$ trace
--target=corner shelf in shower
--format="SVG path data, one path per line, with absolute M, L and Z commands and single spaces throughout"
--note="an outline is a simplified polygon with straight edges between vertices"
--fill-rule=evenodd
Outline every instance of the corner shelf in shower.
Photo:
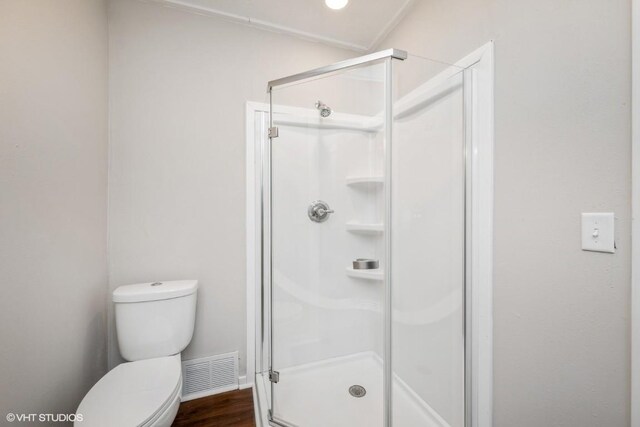
M 346 224 L 347 231 L 360 234 L 382 234 L 384 230 L 384 225 L 381 223 L 362 223 L 351 221 Z
M 348 186 L 369 185 L 382 185 L 384 182 L 384 176 L 348 176 L 346 179 L 346 183 Z
M 347 267 L 346 272 L 347 276 L 355 278 L 363 279 L 367 280 L 380 281 L 384 280 L 384 271 L 380 269 L 360 270 L 353 269 L 352 267 Z

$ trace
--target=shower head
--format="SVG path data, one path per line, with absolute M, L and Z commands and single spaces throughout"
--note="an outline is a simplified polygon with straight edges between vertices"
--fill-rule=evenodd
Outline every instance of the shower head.
M 325 118 L 330 116 L 333 110 L 321 101 L 319 99 L 315 104 L 315 106 L 320 112 L 321 117 Z

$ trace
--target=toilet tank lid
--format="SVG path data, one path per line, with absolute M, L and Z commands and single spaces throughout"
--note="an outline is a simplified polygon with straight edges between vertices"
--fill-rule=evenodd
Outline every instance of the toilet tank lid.
M 142 302 L 163 300 L 187 296 L 193 294 L 197 291 L 198 284 L 198 280 L 178 280 L 176 281 L 152 282 L 129 285 L 121 286 L 114 291 L 112 297 L 113 302 L 120 303 Z

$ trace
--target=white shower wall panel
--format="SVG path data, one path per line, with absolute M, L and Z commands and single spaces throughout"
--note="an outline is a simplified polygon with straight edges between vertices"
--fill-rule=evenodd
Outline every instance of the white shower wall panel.
M 273 143 L 273 251 L 274 292 L 273 349 L 274 367 L 296 366 L 329 358 L 367 351 L 381 352 L 382 336 L 382 305 L 383 285 L 381 281 L 364 280 L 347 277 L 346 270 L 355 258 L 383 258 L 377 237 L 355 235 L 347 231 L 346 223 L 352 220 L 381 221 L 379 206 L 380 191 L 372 188 L 353 189 L 346 185 L 346 176 L 376 174 L 381 170 L 380 139 L 376 133 L 359 130 L 321 128 L 310 126 L 280 126 L 280 135 Z M 315 200 L 324 200 L 335 211 L 327 221 L 320 223 L 312 222 L 307 215 L 308 205 Z
M 464 227 L 465 195 L 463 101 L 462 75 L 458 74 L 445 82 L 446 92 L 435 87 L 433 100 L 410 114 L 398 117 L 394 122 L 393 175 L 393 219 L 392 272 L 393 336 L 392 359 L 394 372 L 422 399 L 452 426 L 462 426 L 464 410 L 464 318 L 463 314 L 464 266 Z

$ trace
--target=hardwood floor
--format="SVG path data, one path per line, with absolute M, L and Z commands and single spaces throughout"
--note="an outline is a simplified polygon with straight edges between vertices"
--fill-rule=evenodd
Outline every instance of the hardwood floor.
M 194 426 L 195 427 L 207 427 L 211 426 L 220 427 L 255 427 L 252 390 L 250 387 L 249 389 L 237 390 L 193 400 L 181 403 L 178 413 L 172 425 L 174 427 Z

